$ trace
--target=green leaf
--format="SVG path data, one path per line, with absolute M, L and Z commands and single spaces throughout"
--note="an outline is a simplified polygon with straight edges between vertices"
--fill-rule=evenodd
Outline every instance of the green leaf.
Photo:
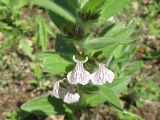
M 39 64 L 31 63 L 30 66 L 34 72 L 34 77 L 35 75 L 36 79 L 40 79 L 42 76 L 42 72 L 41 68 Z
M 117 59 L 124 55 L 124 49 L 123 49 L 125 45 L 119 45 L 119 47 L 118 45 L 114 51 L 113 50 L 113 55 L 115 59 Z
M 82 10 L 86 11 L 87 12 L 97 12 L 103 4 L 105 1 L 106 0 L 89 0 L 82 6 Z
M 34 0 L 33 3 L 34 4 L 39 5 L 47 9 L 48 10 L 49 10 L 60 16 L 65 19 L 73 23 L 76 23 L 76 18 L 66 9 L 56 3 L 49 0 Z
M 114 50 L 114 49 L 118 48 L 116 47 L 120 45 L 117 44 L 112 44 L 108 45 L 108 46 L 101 49 L 102 53 L 100 56 L 101 57 L 108 55 L 110 55 Z
M 92 86 L 88 86 L 88 88 L 83 88 L 83 94 L 82 92 L 80 100 L 79 105 L 86 106 L 95 106 L 102 103 L 107 101 L 108 102 L 112 104 L 118 108 L 121 109 L 121 106 L 120 101 L 112 90 L 109 89 L 105 86 L 94 86 L 90 85 Z
M 118 38 L 124 39 L 123 38 L 127 39 L 130 35 L 131 35 L 135 28 L 135 24 L 136 25 L 134 20 L 132 20 L 128 25 L 127 27 L 124 23 L 121 22 L 116 24 L 113 24 L 107 27 L 100 33 L 100 37 L 106 37 L 111 38 L 109 37 Z M 102 49 L 101 48 L 102 54 L 102 56 L 106 56 L 104 55 L 108 54 L 114 50 L 113 55 L 114 53 L 114 57 L 118 58 L 124 55 L 124 50 L 121 49 L 124 47 L 126 47 L 126 44 L 112 44 L 114 45 L 107 46 Z
M 55 38 L 56 31 L 55 30 L 55 26 L 54 25 L 52 26 L 51 27 L 50 23 L 47 23 L 49 22 L 45 20 L 44 23 L 45 28 L 48 34 L 54 38 Z
M 116 33 L 114 37 L 121 38 L 127 38 L 132 34 L 135 29 L 136 24 L 135 20 L 134 20 L 130 21 L 130 22 L 127 27 L 126 27 L 122 30 L 117 33 Z
M 74 45 L 75 44 L 73 44 L 71 39 L 68 39 L 61 35 L 62 34 L 57 34 L 55 44 L 55 48 L 56 52 L 57 52 L 64 55 L 68 55 L 69 56 L 70 55 L 77 54 L 77 51 Z
M 82 47 L 86 49 L 101 49 L 108 46 L 108 45 L 113 44 L 118 44 L 116 43 L 121 44 L 128 44 L 134 41 L 135 40 L 130 39 L 122 38 L 124 39 L 118 38 L 112 38 L 102 37 L 98 37 L 100 38 L 95 38 L 87 40 L 83 43 Z
M 120 109 L 121 109 L 121 104 L 119 99 L 113 91 L 109 89 L 105 86 L 99 86 L 100 92 L 101 90 L 100 94 L 101 94 L 105 97 L 106 101 L 107 101 L 112 104 L 116 107 Z
M 77 1 L 75 0 L 70 0 L 70 2 L 67 1 L 69 0 L 52 0 L 53 3 L 59 6 L 66 12 L 71 16 L 73 17 L 70 17 L 74 19 L 72 20 L 73 19 L 69 20 L 71 19 L 65 19 L 63 18 L 68 16 L 67 15 L 60 11 L 56 11 L 60 13 L 61 14 L 58 14 L 50 10 L 49 9 L 49 14 L 51 19 L 58 28 L 58 29 L 62 31 L 63 29 L 67 27 L 67 29 L 71 29 L 70 28 L 75 26 L 76 22 L 77 24 L 79 20 L 80 22 L 80 19 L 78 15 L 78 11 L 77 7 L 78 9 Z
M 82 46 L 84 48 L 92 53 L 92 54 L 98 51 L 102 51 L 101 57 L 102 56 L 104 56 L 110 53 L 120 45 L 127 46 L 125 45 L 135 41 L 130 38 L 128 38 L 134 30 L 135 26 L 135 20 L 133 20 L 128 24 L 127 28 L 125 24 L 121 22 L 119 23 L 110 25 L 103 29 L 98 38 L 93 38 L 95 39 L 90 38 L 85 41 Z M 117 50 L 118 52 L 118 49 Z
M 48 43 L 47 32 L 45 26 L 45 22 L 42 16 L 39 16 L 39 38 L 40 44 L 42 48 L 43 53 L 44 52 L 47 51 L 47 41 Z
M 100 13 L 101 17 L 100 15 L 99 21 L 101 22 L 105 22 L 104 21 L 118 12 L 127 4 L 128 0 L 106 0 L 102 7 L 100 8 L 102 9 Z
M 136 47 L 135 46 L 137 45 L 134 44 L 132 45 L 127 45 L 129 46 L 124 45 L 120 45 L 114 50 L 112 55 L 114 56 L 115 60 L 114 59 L 113 64 L 119 62 L 123 64 L 124 62 L 126 66 L 126 62 L 124 61 L 130 61 L 134 55 L 136 51 Z
M 84 94 L 86 93 L 81 94 L 80 100 L 78 104 L 83 107 L 84 106 L 97 106 L 97 105 L 102 103 L 105 102 L 105 98 L 99 94 L 98 95 L 98 91 L 97 93 L 92 93 Z
M 130 21 L 128 25 L 126 26 L 124 22 L 122 22 L 110 25 L 103 29 L 103 30 L 100 34 L 101 38 L 102 36 L 105 37 L 103 36 L 108 37 L 123 38 L 127 38 L 131 35 L 135 28 L 136 24 L 135 20 L 131 20 L 133 21 Z
M 136 49 L 135 46 L 136 45 L 127 45 L 129 46 L 123 45 L 119 45 L 119 47 L 118 45 L 114 51 L 113 51 L 112 55 L 114 56 L 115 60 L 121 60 L 119 59 L 123 58 L 121 59 L 126 58 L 128 57 L 128 60 L 130 60 L 134 54 Z M 124 62 L 122 61 L 121 61 L 122 63 Z
M 64 114 L 65 112 L 65 108 L 63 106 L 63 101 L 60 99 L 54 98 L 56 97 L 48 96 L 40 96 L 42 97 L 38 97 L 25 103 L 21 106 L 21 109 L 25 111 L 30 112 L 37 114 L 44 115 L 51 115 Z
M 40 60 L 42 60 L 43 63 L 45 68 L 45 71 L 52 74 L 58 74 L 65 73 L 66 67 L 70 65 L 71 63 L 69 62 L 59 55 L 55 53 L 40 53 L 36 55 L 36 58 Z
M 142 68 L 144 64 L 143 65 L 143 61 L 139 60 L 140 61 L 136 61 L 126 64 L 124 72 L 126 74 L 131 74 L 139 70 L 141 69 L 139 68 Z
M 26 55 L 32 59 L 33 55 L 32 57 L 33 48 L 29 45 L 29 41 L 27 40 L 20 40 L 20 44 L 21 48 Z
M 131 77 L 127 76 L 125 77 L 124 77 L 113 80 L 113 82 L 109 84 L 106 84 L 105 86 L 113 91 L 113 92 L 118 93 L 122 91 L 126 88 L 129 83 L 131 79 Z
M 118 23 L 112 24 L 107 26 L 100 32 L 99 36 L 101 37 L 105 36 L 109 37 L 113 37 L 119 32 L 125 28 L 124 25 L 125 27 L 125 23 L 124 22 L 120 22 Z

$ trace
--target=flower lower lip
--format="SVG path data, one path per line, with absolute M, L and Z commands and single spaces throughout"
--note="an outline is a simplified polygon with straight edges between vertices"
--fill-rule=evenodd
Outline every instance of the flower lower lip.
M 78 93 L 75 93 L 73 89 L 69 89 L 61 88 L 60 86 L 60 82 L 62 81 L 56 81 L 53 87 L 53 90 L 52 95 L 56 97 L 57 98 L 63 99 L 63 101 L 69 104 L 73 103 L 78 102 L 80 97 Z

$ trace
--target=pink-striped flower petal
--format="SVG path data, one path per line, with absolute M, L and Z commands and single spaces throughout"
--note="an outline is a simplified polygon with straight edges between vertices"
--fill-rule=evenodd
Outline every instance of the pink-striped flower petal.
M 64 97 L 63 101 L 69 104 L 73 103 L 78 102 L 80 97 L 78 93 L 74 93 L 68 92 Z
M 62 82 L 61 79 L 60 81 L 56 81 L 54 84 L 52 94 L 52 96 L 55 96 L 57 98 L 61 98 L 61 99 L 65 96 L 66 92 L 66 90 L 65 89 L 60 87 L 60 82 Z
M 72 59 L 76 62 L 76 65 L 73 71 L 69 72 L 67 75 L 67 79 L 70 84 L 76 84 L 80 83 L 80 84 L 84 85 L 88 83 L 90 79 L 90 75 L 91 75 L 89 72 L 84 69 L 83 64 L 83 63 L 87 62 L 88 58 L 84 61 L 81 61 L 75 60 L 75 58 Z
M 105 67 L 105 64 L 101 63 L 100 65 L 99 63 L 99 69 L 91 75 L 91 79 L 92 83 L 98 85 L 102 85 L 106 83 L 108 81 L 110 83 L 113 81 L 114 77 L 114 73 L 110 70 Z
M 52 96 L 55 96 L 57 98 L 63 99 L 63 101 L 69 104 L 73 103 L 78 102 L 80 97 L 79 94 L 74 92 L 74 86 L 68 86 L 68 88 L 64 89 L 66 88 L 61 88 L 60 85 L 60 83 L 62 80 L 58 81 L 57 80 L 54 84 L 52 94 Z

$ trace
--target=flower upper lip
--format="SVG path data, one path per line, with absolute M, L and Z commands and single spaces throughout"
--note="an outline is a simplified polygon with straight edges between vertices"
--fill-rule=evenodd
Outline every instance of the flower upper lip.
M 84 63 L 88 61 L 88 57 L 85 57 L 87 58 L 83 61 L 80 61 L 75 59 L 75 56 L 73 56 L 73 61 L 76 62 L 76 65 L 74 69 L 67 74 L 67 79 L 70 84 L 79 84 L 77 83 L 84 85 L 88 83 L 90 79 L 90 75 L 91 75 L 89 72 L 84 69 L 83 64 Z

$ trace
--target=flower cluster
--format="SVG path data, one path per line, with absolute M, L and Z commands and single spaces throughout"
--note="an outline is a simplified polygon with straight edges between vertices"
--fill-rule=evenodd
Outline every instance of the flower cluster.
M 70 104 L 70 103 L 74 103 L 78 101 L 80 97 L 78 93 L 76 93 L 74 88 L 73 85 L 80 84 L 84 85 L 88 83 L 91 80 L 92 83 L 96 85 L 102 85 L 106 83 L 107 82 L 111 83 L 113 81 L 114 77 L 114 73 L 110 70 L 105 67 L 105 64 L 101 63 L 99 63 L 99 67 L 98 70 L 93 73 L 92 74 L 88 72 L 88 71 L 84 69 L 83 64 L 87 62 L 88 61 L 88 57 L 83 61 L 76 60 L 74 55 L 73 57 L 73 61 L 76 62 L 76 65 L 74 69 L 67 74 L 67 80 L 70 84 L 67 89 L 60 87 L 60 82 L 62 82 L 62 80 L 60 81 L 56 81 L 53 87 L 53 89 L 52 96 L 53 94 L 56 98 L 60 98 L 64 100 L 63 101 Z

